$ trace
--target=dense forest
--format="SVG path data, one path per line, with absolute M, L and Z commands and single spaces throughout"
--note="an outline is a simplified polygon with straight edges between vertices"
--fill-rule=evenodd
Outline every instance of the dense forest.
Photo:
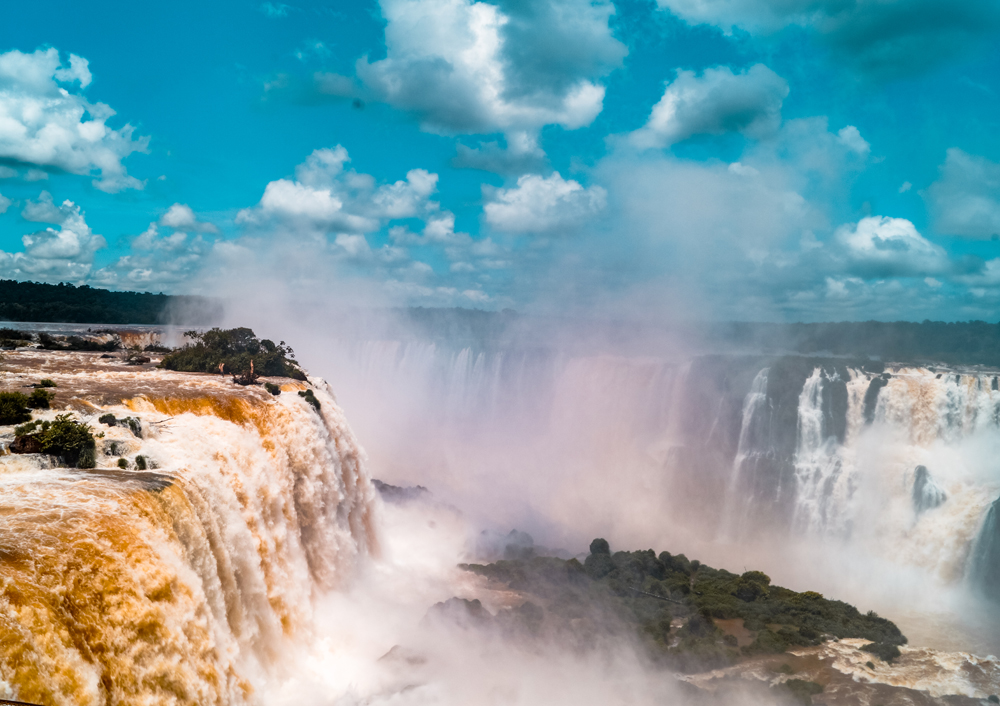
M 199 324 L 209 319 L 218 311 L 218 303 L 199 297 L 133 292 L 113 291 L 64 283 L 58 285 L 8 280 L 0 280 L 0 320 L 18 322 L 41 322 L 151 325 L 169 323 Z

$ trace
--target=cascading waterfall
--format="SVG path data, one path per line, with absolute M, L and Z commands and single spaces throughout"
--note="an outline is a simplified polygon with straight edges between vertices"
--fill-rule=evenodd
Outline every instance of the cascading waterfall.
M 3 456 L 0 484 L 0 697 L 70 706 L 117 704 L 251 704 L 257 676 L 279 668 L 288 645 L 309 640 L 313 599 L 349 580 L 356 561 L 376 548 L 374 491 L 363 465 L 363 455 L 331 394 L 320 381 L 315 393 L 323 408 L 319 414 L 289 386 L 276 398 L 258 389 L 237 390 L 219 378 L 156 371 L 103 373 L 91 371 L 49 373 L 65 391 L 77 385 L 100 385 L 101 393 L 90 393 L 79 415 L 106 435 L 99 442 L 99 469 L 87 471 L 54 467 L 40 456 Z M 139 439 L 126 427 L 101 427 L 95 417 L 106 412 L 139 418 L 143 433 Z M 133 459 L 141 453 L 156 470 L 118 471 L 116 456 Z M 104 405 L 99 398 L 130 389 L 148 393 Z
M 971 554 L 970 577 L 973 586 L 986 595 L 996 601 L 1000 601 L 1000 498 L 989 507 Z
M 991 571 L 1000 572 L 1000 552 L 991 549 L 991 521 L 986 511 L 1000 488 L 1000 476 L 991 462 L 1000 445 L 1000 398 L 992 375 L 900 368 L 877 374 L 830 364 L 814 365 L 799 389 L 794 417 L 796 439 L 793 453 L 780 447 L 780 430 L 771 430 L 771 439 L 765 441 L 746 430 L 777 422 L 774 410 L 783 403 L 773 388 L 762 401 L 760 385 L 765 376 L 775 385 L 775 367 L 761 371 L 745 398 L 740 447 L 736 455 L 730 493 L 739 496 L 727 504 L 750 503 L 743 515 L 784 513 L 780 486 L 769 495 L 752 492 L 755 485 L 785 477 L 774 470 L 785 462 L 793 468 L 792 501 L 786 529 L 855 538 L 896 560 L 926 567 L 951 583 L 967 572 L 978 582 Z M 768 464 L 747 462 L 767 457 Z

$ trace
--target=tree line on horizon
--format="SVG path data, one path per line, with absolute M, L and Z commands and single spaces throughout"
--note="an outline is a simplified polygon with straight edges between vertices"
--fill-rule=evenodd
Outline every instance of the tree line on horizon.
M 183 323 L 199 323 L 210 318 L 220 308 L 218 303 L 203 297 L 106 290 L 85 285 L 77 286 L 68 283 L 50 284 L 0 279 L 0 320 L 15 322 L 121 324 L 154 325 L 172 323 L 179 317 Z

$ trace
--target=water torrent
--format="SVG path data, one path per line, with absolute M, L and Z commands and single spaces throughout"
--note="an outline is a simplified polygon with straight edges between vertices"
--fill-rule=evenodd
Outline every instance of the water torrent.
M 349 582 L 358 560 L 377 549 L 374 493 L 358 446 L 331 394 L 320 380 L 316 390 L 321 415 L 295 393 L 296 383 L 276 398 L 258 389 L 238 389 L 219 378 L 154 371 L 85 370 L 83 364 L 47 372 L 67 394 L 83 385 L 96 386 L 77 407 L 77 416 L 103 432 L 96 471 L 57 468 L 43 456 L 0 456 L 0 624 L 0 697 L 64 706 L 96 706 L 106 704 L 251 704 L 258 676 L 280 670 L 289 645 L 309 640 L 314 599 Z M 126 427 L 99 425 L 98 415 L 134 416 L 141 421 L 141 439 Z M 144 472 L 116 470 L 117 458 L 133 459 L 141 453 L 156 470 Z M 29 375 L 5 372 L 7 385 L 16 385 Z

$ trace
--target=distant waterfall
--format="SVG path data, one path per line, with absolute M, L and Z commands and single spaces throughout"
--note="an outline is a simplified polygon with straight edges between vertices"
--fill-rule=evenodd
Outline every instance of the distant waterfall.
M 970 581 L 975 588 L 994 600 L 1000 602 L 1000 499 L 998 499 L 990 507 L 984 519 L 981 529 L 971 552 L 970 565 Z

